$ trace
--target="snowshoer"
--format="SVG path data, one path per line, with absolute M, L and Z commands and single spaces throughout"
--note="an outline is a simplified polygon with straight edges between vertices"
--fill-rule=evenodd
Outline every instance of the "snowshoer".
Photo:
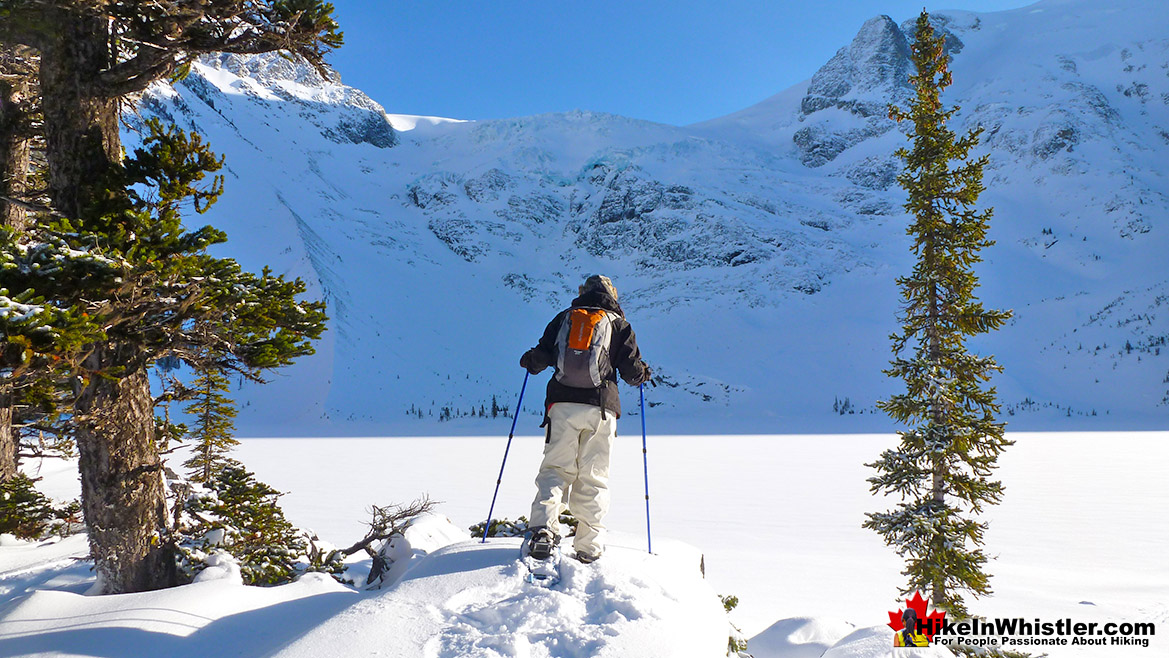
M 587 278 L 570 308 L 558 314 L 548 325 L 538 344 L 523 355 L 519 364 L 534 375 L 553 365 L 556 374 L 548 382 L 543 427 L 547 429 L 544 456 L 536 481 L 537 491 L 530 516 L 532 557 L 546 559 L 559 541 L 559 517 L 565 505 L 578 521 L 574 543 L 577 559 L 587 564 L 599 558 L 604 550 L 604 520 L 610 501 L 608 486 L 610 451 L 621 409 L 617 386 L 617 375 L 633 387 L 649 381 L 653 373 L 641 358 L 635 335 L 617 300 L 618 293 L 608 276 L 594 275 Z

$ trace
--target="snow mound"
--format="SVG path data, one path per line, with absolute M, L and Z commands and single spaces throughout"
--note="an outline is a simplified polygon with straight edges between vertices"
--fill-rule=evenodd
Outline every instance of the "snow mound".
M 398 582 L 407 571 L 421 558 L 446 546 L 471 539 L 469 533 L 456 525 L 448 517 L 433 513 L 423 515 L 414 521 L 402 536 L 396 536 L 388 540 L 379 552 L 387 559 L 388 569 L 381 582 L 391 584 Z M 349 573 L 350 577 L 357 577 L 359 570 L 351 566 Z
M 933 646 L 929 647 L 899 648 L 893 649 L 894 632 L 885 625 L 859 629 L 844 638 L 822 655 L 823 658 L 952 658 L 954 654 L 945 648 Z
M 85 554 L 85 535 L 39 544 L 6 540 L 0 553 L 0 656 L 122 656 L 163 655 L 181 658 L 217 655 L 228 645 L 236 656 L 297 656 L 370 655 L 411 657 L 546 657 L 623 656 L 687 658 L 724 656 L 730 628 L 723 606 L 700 572 L 701 553 L 685 544 L 663 540 L 655 555 L 630 547 L 638 541 L 612 541 L 603 559 L 587 566 L 577 562 L 566 547 L 560 584 L 548 589 L 526 583 L 527 569 L 518 561 L 520 538 L 466 539 L 439 548 L 442 542 L 460 537 L 448 519 L 432 514 L 408 531 L 393 569 L 405 565 L 405 573 L 396 583 L 382 590 L 355 591 L 320 573 L 309 573 L 290 584 L 273 587 L 245 587 L 229 559 L 202 572 L 211 575 L 189 585 L 151 592 L 100 596 L 83 595 L 94 583 L 88 564 L 74 559 Z
M 844 621 L 823 618 L 795 617 L 778 621 L 748 641 L 748 649 L 755 658 L 781 657 L 786 658 L 819 658 L 830 648 L 843 638 L 850 635 L 855 629 L 854 625 Z
M 587 566 L 565 555 L 562 561 L 562 582 L 547 590 L 525 582 L 526 568 L 518 562 L 519 538 L 459 542 L 419 559 L 395 587 L 374 598 L 368 598 L 320 626 L 276 655 L 284 658 L 321 656 L 340 645 L 353 655 L 452 657 L 555 656 L 562 658 L 614 656 L 711 657 L 725 654 L 729 625 L 721 603 L 700 572 L 696 552 L 675 544 L 659 555 L 611 545 L 602 560 Z

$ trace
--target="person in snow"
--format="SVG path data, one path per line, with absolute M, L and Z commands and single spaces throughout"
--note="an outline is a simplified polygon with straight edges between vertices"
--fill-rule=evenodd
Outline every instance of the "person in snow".
M 621 411 L 616 375 L 633 387 L 650 381 L 652 373 L 641 357 L 634 333 L 618 302 L 618 293 L 608 276 L 594 275 L 587 278 L 570 308 L 558 314 L 547 326 L 537 345 L 521 356 L 520 365 L 536 375 L 552 365 L 556 372 L 548 382 L 543 425 L 547 429 L 544 456 L 536 481 L 537 491 L 530 517 L 530 556 L 546 560 L 559 542 L 559 518 L 565 504 L 578 521 L 574 543 L 577 559 L 587 564 L 599 558 L 604 551 L 604 520 L 609 508 L 608 485 L 610 450 Z

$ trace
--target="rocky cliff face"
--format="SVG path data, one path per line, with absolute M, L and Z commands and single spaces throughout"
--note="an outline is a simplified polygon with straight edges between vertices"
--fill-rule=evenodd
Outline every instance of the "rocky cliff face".
M 833 106 L 863 117 L 887 115 L 887 104 L 890 97 L 899 100 L 906 98 L 910 90 L 908 78 L 912 73 L 909 48 L 906 36 L 896 23 L 886 15 L 867 20 L 849 46 L 840 49 L 835 56 L 813 75 L 799 110 L 806 116 Z
M 223 101 L 223 91 L 215 83 L 230 74 L 233 93 L 239 93 L 255 104 L 278 114 L 293 112 L 305 123 L 313 126 L 331 142 L 357 144 L 366 143 L 382 148 L 389 148 L 397 143 L 397 138 L 383 108 L 359 90 L 343 85 L 339 74 L 331 70 L 318 70 L 305 61 L 286 57 L 276 52 L 258 55 L 218 54 L 201 57 L 194 73 L 175 85 L 194 96 L 208 108 L 215 112 L 217 99 Z M 175 121 L 168 100 L 179 114 L 192 115 L 193 110 L 181 95 L 170 93 L 163 86 L 157 86 L 143 97 L 143 108 Z M 230 123 L 231 117 L 220 112 L 220 117 Z
M 900 26 L 887 16 L 879 16 L 866 22 L 849 46 L 840 49 L 835 56 L 815 73 L 800 104 L 800 119 L 805 125 L 794 133 L 793 140 L 801 155 L 801 162 L 810 167 L 819 167 L 829 162 L 846 150 L 866 140 L 880 136 L 896 127 L 888 117 L 889 103 L 904 105 L 913 93 L 908 77 L 913 74 L 909 42 L 913 39 L 915 20 L 907 21 Z M 948 27 L 955 23 L 950 16 L 936 16 L 930 22 L 946 39 L 945 51 L 952 57 L 962 50 L 962 40 Z M 857 174 L 857 182 L 863 187 L 886 189 L 892 182 L 888 166 Z

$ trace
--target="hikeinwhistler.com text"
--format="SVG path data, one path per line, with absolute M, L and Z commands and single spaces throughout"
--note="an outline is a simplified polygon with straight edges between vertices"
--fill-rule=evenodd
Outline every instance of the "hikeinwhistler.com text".
M 1156 632 L 1154 622 L 1076 622 L 1069 618 L 1050 621 L 1038 619 L 1028 620 L 1020 617 L 964 620 L 953 624 L 950 620 L 918 622 L 923 631 L 937 625 L 932 644 L 943 646 L 997 647 L 1007 649 L 1019 647 L 1073 646 L 1104 646 L 1115 647 L 1130 646 L 1147 648 Z

